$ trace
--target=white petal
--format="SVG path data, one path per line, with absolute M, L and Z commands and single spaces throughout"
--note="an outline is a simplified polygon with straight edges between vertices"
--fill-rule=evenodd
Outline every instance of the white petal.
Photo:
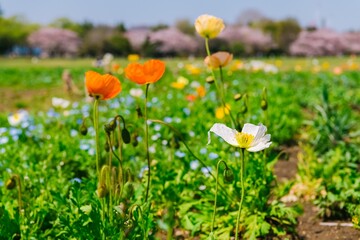
M 260 123 L 258 126 L 259 128 L 257 134 L 256 134 L 254 139 L 253 142 L 254 140 L 254 145 L 260 141 L 261 139 L 262 138 L 263 138 L 267 130 L 266 126 L 264 126 L 264 125 Z
M 210 134 L 210 132 L 212 132 L 219 136 L 228 143 L 233 146 L 237 147 L 239 146 L 235 136 L 236 136 L 237 132 L 235 129 L 230 128 L 223 124 L 219 123 L 215 123 L 209 131 L 208 134 L 208 145 L 211 141 Z
M 256 125 L 249 123 L 245 123 L 243 127 L 241 132 L 244 133 L 250 134 L 254 136 L 254 137 L 256 136 L 258 132 L 260 127 Z
M 266 142 L 268 143 L 262 142 L 261 142 L 255 146 L 251 147 L 247 149 L 250 152 L 257 152 L 269 147 L 270 146 L 272 142 Z

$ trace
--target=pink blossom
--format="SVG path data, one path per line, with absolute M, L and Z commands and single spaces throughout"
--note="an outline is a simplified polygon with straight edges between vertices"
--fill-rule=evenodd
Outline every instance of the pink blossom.
M 34 47 L 39 47 L 42 51 L 42 56 L 75 56 L 79 49 L 80 43 L 80 39 L 76 33 L 72 31 L 64 29 L 45 27 L 33 33 L 29 36 L 27 40 L 30 45 Z

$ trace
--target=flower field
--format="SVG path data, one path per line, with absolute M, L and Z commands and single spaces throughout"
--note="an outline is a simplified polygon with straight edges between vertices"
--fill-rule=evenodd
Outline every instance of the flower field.
M 240 59 L 227 52 L 210 53 L 207 40 L 216 36 L 221 26 L 216 19 L 211 19 L 216 29 L 204 29 L 200 18 L 195 26 L 200 35 L 204 37 L 207 51 L 205 59 L 131 59 L 112 59 L 96 66 L 90 59 L 1 59 L 0 72 L 0 199 L 0 239 L 302 239 L 314 239 L 298 231 L 299 220 L 304 214 L 304 206 L 311 204 L 320 223 L 328 228 L 345 228 L 357 240 L 360 235 L 360 126 L 360 62 L 355 56 L 314 59 Z M 290 165 L 289 149 L 295 149 L 295 166 Z M 276 173 L 294 171 L 293 176 L 284 179 Z

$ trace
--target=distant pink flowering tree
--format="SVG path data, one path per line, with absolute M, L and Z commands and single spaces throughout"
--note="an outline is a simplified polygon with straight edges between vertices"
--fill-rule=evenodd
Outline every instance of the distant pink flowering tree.
M 140 51 L 143 45 L 146 41 L 148 37 L 150 32 L 151 32 L 149 28 L 145 27 L 141 27 L 137 28 L 129 29 L 126 33 L 125 31 L 124 35 L 128 40 L 135 51 Z
M 339 55 L 343 54 L 345 50 L 346 46 L 346 41 L 342 35 L 334 31 L 327 29 L 320 29 L 313 31 L 302 31 L 299 35 L 297 39 L 291 44 L 290 49 L 290 54 L 298 56 L 320 56 Z
M 272 44 L 273 44 L 271 36 L 265 33 L 258 29 L 253 28 L 246 26 L 227 26 L 224 30 L 218 37 L 219 38 L 225 40 L 231 45 L 229 46 L 240 43 L 244 46 L 245 52 L 251 54 L 251 53 L 262 52 L 266 51 L 271 48 Z
M 76 33 L 72 31 L 64 29 L 46 27 L 32 33 L 27 40 L 31 46 L 40 48 L 42 51 L 41 55 L 44 57 L 59 56 L 73 57 L 77 55 L 81 43 L 80 39 Z
M 360 54 L 360 32 L 346 32 L 348 33 L 344 33 L 343 36 L 345 43 L 345 52 L 348 54 Z
M 172 27 L 164 29 L 149 33 L 149 39 L 150 43 L 157 45 L 157 51 L 158 51 L 164 54 L 189 55 L 195 53 L 199 46 L 197 41 L 193 37 L 183 33 L 175 27 Z

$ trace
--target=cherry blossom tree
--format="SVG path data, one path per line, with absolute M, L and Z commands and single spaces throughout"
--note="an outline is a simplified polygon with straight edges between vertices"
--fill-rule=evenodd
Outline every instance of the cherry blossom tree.
M 319 56 L 336 55 L 340 55 L 344 53 L 346 46 L 346 42 L 344 38 L 341 34 L 336 32 L 329 29 L 320 29 L 313 31 L 302 31 L 297 39 L 291 44 L 290 49 L 290 54 L 298 56 Z
M 71 57 L 76 56 L 78 52 L 81 43 L 80 39 L 76 33 L 72 31 L 58 28 L 45 27 L 38 30 L 29 35 L 27 40 L 29 44 L 34 47 L 40 48 L 42 51 L 42 57 L 60 56 Z
M 262 52 L 268 50 L 272 45 L 272 41 L 271 36 L 264 33 L 261 30 L 252 28 L 247 26 L 239 26 L 241 27 L 233 26 L 227 26 L 221 34 L 217 37 L 227 41 L 231 45 L 235 44 L 240 43 L 244 46 L 246 53 L 250 54 L 258 52 Z

